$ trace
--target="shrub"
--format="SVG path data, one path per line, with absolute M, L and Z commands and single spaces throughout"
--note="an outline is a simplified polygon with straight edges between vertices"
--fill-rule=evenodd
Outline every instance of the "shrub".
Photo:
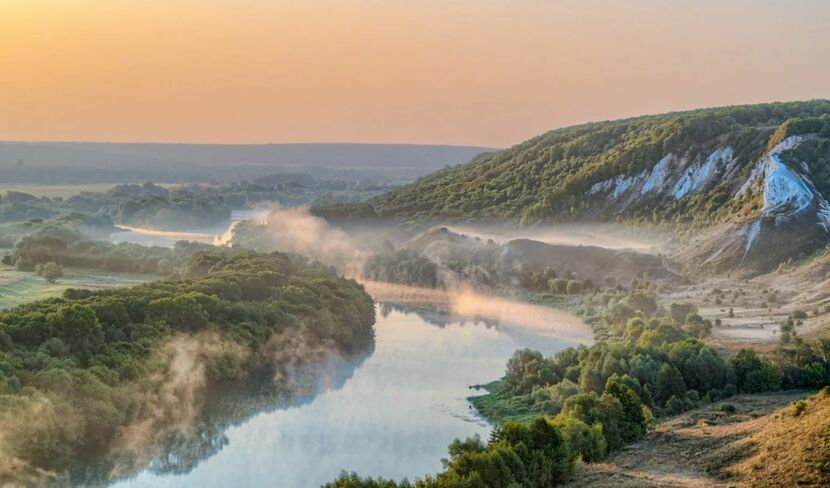
M 566 293 L 574 295 L 582 293 L 584 288 L 582 282 L 574 280 L 569 280 L 566 287 Z
M 807 403 L 803 400 L 798 400 L 791 405 L 790 413 L 794 416 L 800 416 L 802 412 L 806 409 Z

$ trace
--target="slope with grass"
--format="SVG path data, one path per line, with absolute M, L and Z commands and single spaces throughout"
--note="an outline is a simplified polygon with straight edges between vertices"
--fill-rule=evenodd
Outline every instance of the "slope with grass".
M 573 481 L 568 485 L 576 487 L 634 487 L 785 486 L 828 486 L 830 482 L 830 395 L 825 391 L 807 398 L 804 392 L 736 396 L 727 401 L 691 411 L 660 424 L 641 441 L 599 463 L 577 465 Z
M 755 163 L 772 147 L 790 135 L 819 133 L 826 138 L 829 133 L 825 122 L 813 119 L 830 114 L 830 101 L 810 101 L 707 109 L 592 123 L 550 131 L 506 150 L 484 155 L 467 164 L 439 171 L 371 201 L 380 215 L 396 217 L 449 217 L 537 220 L 571 220 L 589 218 L 611 218 L 615 215 L 652 219 L 656 208 L 658 218 L 710 219 L 719 211 L 706 197 L 717 197 L 716 203 L 726 203 L 730 196 L 725 190 L 738 189 L 749 177 Z M 825 166 L 822 151 L 815 164 L 816 170 Z M 791 119 L 810 119 L 810 123 L 792 123 Z M 792 143 L 779 148 L 785 151 L 794 147 Z M 820 181 L 819 188 L 824 189 L 826 181 Z M 668 204 L 657 210 L 656 203 Z

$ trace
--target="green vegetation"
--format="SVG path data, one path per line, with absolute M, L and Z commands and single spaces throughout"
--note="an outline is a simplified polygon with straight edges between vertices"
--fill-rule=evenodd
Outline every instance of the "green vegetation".
M 637 394 L 645 406 L 659 415 L 673 414 L 741 392 L 768 392 L 783 389 L 818 388 L 830 382 L 830 340 L 808 344 L 797 338 L 787 347 L 780 347 L 770 359 L 749 349 L 741 350 L 728 361 L 700 340 L 708 334 L 711 324 L 701 318 L 689 304 L 672 304 L 667 310 L 657 306 L 653 296 L 635 290 L 619 301 L 619 293 L 609 291 L 601 295 L 608 305 L 600 319 L 592 321 L 597 335 L 605 339 L 593 346 L 565 350 L 550 358 L 544 358 L 540 353 L 526 350 L 517 351 L 508 363 L 504 379 L 487 385 L 488 394 L 470 399 L 484 416 L 496 422 L 512 419 L 526 419 L 538 415 L 554 416 L 563 411 L 569 399 L 579 394 L 602 395 L 613 378 L 619 378 Z
M 398 483 L 388 480 L 361 479 L 356 473 L 343 473 L 337 480 L 326 484 L 323 488 L 496 488 L 556 486 L 567 480 L 572 472 L 574 456 L 558 427 L 546 420 L 539 418 L 527 425 L 509 422 L 494 430 L 486 445 L 477 437 L 454 441 L 449 447 L 449 459 L 445 461 L 445 470 L 434 477 L 430 476 L 412 483 L 405 481 Z
M 350 203 L 336 202 L 316 201 L 310 208 L 310 214 L 326 219 L 331 222 L 354 220 L 369 220 L 377 217 L 373 206 L 367 203 Z
M 52 198 L 11 190 L 0 196 L 0 224 L 30 221 L 37 223 L 50 222 L 68 227 L 87 238 L 96 237 L 99 233 L 112 230 L 113 223 L 133 226 L 175 230 L 207 228 L 226 223 L 230 219 L 232 209 L 254 208 L 263 204 L 293 206 L 310 204 L 328 217 L 336 218 L 341 209 L 349 213 L 348 218 L 370 218 L 366 211 L 373 213 L 372 207 L 358 204 L 361 199 L 376 195 L 392 187 L 342 181 L 318 181 L 306 174 L 306 178 L 297 178 L 304 183 L 294 182 L 292 178 L 263 178 L 254 183 L 244 182 L 213 186 L 203 185 L 160 186 L 152 183 L 115 185 L 103 192 L 82 191 L 69 197 L 56 196 Z M 20 236 L 31 235 L 18 228 L 13 237 L 6 233 L 0 238 L 0 245 L 11 246 Z M 352 214 L 359 209 L 364 213 Z
M 127 225 L 168 227 L 174 225 L 180 227 L 196 227 L 216 224 L 230 218 L 231 210 L 222 197 L 200 187 L 183 187 L 170 189 L 149 183 L 142 185 L 118 185 L 102 193 L 83 192 L 69 197 L 38 197 L 18 191 L 7 191 L 5 195 L 0 197 L 0 222 L 15 222 L 36 219 L 62 220 L 69 216 L 82 217 L 96 220 L 111 227 L 113 221 Z
M 554 270 L 548 267 L 541 271 L 536 271 L 528 269 L 522 269 L 517 273 L 519 285 L 523 288 L 536 292 L 575 295 L 579 295 L 583 293 L 594 289 L 594 284 L 590 279 L 582 280 L 577 280 L 572 273 L 567 273 L 564 278 L 559 278 Z
M 435 263 L 413 251 L 403 249 L 396 251 L 387 240 L 382 251 L 369 257 L 364 266 L 363 274 L 368 279 L 394 283 L 398 283 L 430 288 L 434 288 L 441 284 L 438 275 L 438 269 Z
M 695 308 L 687 304 L 673 304 L 667 309 L 658 306 L 652 296 L 636 290 L 620 301 L 618 292 L 609 291 L 603 318 L 594 324 L 595 330 L 606 339 L 590 347 L 568 348 L 547 359 L 536 351 L 518 350 L 508 362 L 504 379 L 486 385 L 488 394 L 470 399 L 479 412 L 493 422 L 528 421 L 545 416 L 560 429 L 572 450 L 587 462 L 602 459 L 606 454 L 642 437 L 655 415 L 673 415 L 732 396 L 738 392 L 770 392 L 785 389 L 819 388 L 830 383 L 830 340 L 810 345 L 796 338 L 789 347 L 779 347 L 772 360 L 744 348 L 728 361 L 699 339 L 708 333 L 711 325 L 697 314 Z M 734 411 L 734 406 L 725 402 L 720 408 L 724 412 Z
M 35 269 L 36 274 L 42 277 L 49 283 L 55 283 L 57 279 L 63 276 L 63 269 L 61 265 L 55 263 L 50 261 L 42 264 L 38 264 Z
M 121 273 L 103 273 L 97 270 L 75 269 L 64 269 L 64 275 L 54 283 L 50 283 L 34 273 L 14 270 L 13 268 L 0 266 L 0 309 L 5 309 L 32 302 L 61 296 L 67 289 L 76 288 L 99 290 L 138 285 L 156 277 L 152 275 Z
M 183 337 L 196 347 L 203 340 L 211 345 L 197 349 L 197 361 L 203 361 L 207 384 L 248 378 L 255 371 L 280 367 L 279 355 L 268 351 L 285 346 L 286 342 L 271 343 L 273 337 L 288 333 L 302 335 L 307 343 L 329 347 L 344 355 L 357 354 L 372 346 L 374 313 L 373 302 L 358 283 L 338 277 L 332 269 L 291 255 L 276 253 L 265 255 L 246 252 L 234 254 L 198 253 L 182 269 L 183 279 L 96 292 L 73 289 L 65 291 L 64 296 L 0 311 L 0 424 L 4 433 L 3 458 L 22 460 L 33 468 L 63 471 L 78 457 L 106 451 L 124 427 L 151 417 L 165 396 L 157 393 L 164 383 L 169 360 L 163 360 L 164 345 Z M 172 348 L 172 354 L 183 354 L 188 349 Z
M 53 219 L 34 218 L 26 221 L 16 222 L 0 223 L 0 247 L 9 248 L 14 246 L 21 238 L 30 236 L 35 237 L 52 237 L 64 240 L 68 242 L 91 237 L 103 237 L 115 230 L 109 217 L 91 216 L 77 212 L 73 212 Z
M 817 134 L 817 142 L 803 149 L 820 154 L 812 163 L 824 176 L 826 166 L 829 101 L 810 101 L 715 108 L 586 124 L 554 130 L 502 151 L 483 155 L 467 164 L 441 170 L 369 201 L 379 217 L 412 219 L 449 218 L 484 220 L 519 220 L 529 223 L 546 220 L 611 219 L 604 196 L 590 194 L 590 186 L 618 175 L 635 175 L 651 167 L 667 154 L 698 156 L 719 147 L 732 146 L 735 158 L 740 164 L 740 174 L 747 174 L 752 163 L 776 140 L 791 134 Z M 750 194 L 744 199 L 733 199 L 737 179 L 722 179 L 704 191 L 678 200 L 656 196 L 641 198 L 615 216 L 627 220 L 700 222 L 705 223 L 734 217 L 757 206 L 757 200 Z
M 78 268 L 99 269 L 110 272 L 139 273 L 149 273 L 167 276 L 175 272 L 192 255 L 197 252 L 216 249 L 210 245 L 184 241 L 177 242 L 173 248 L 155 247 L 147 247 L 131 243 L 112 244 L 108 242 L 79 240 L 74 235 L 60 237 L 44 236 L 36 237 L 32 236 L 20 238 L 12 253 L 3 257 L 4 264 L 15 266 L 18 270 L 33 271 L 47 263 L 53 263 L 61 266 Z

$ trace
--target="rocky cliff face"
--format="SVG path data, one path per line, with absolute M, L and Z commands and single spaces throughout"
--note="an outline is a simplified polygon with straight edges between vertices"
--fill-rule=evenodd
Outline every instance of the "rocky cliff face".
M 689 266 L 708 268 L 740 267 L 760 271 L 767 271 L 786 259 L 809 253 L 830 241 L 830 204 L 814 183 L 811 171 L 811 162 L 797 159 L 793 151 L 815 135 L 791 135 L 772 147 L 754 161 L 744 162 L 733 157 L 734 150 L 727 146 L 691 157 L 687 154 L 680 156 L 670 153 L 645 170 L 633 176 L 619 175 L 592 185 L 588 194 L 606 200 L 598 206 L 602 212 L 624 212 L 627 208 L 645 204 L 655 206 L 666 205 L 698 195 L 708 199 L 716 187 L 726 187 L 729 198 L 723 205 L 742 209 L 741 214 L 728 216 L 712 228 L 701 231 L 701 236 L 682 247 L 681 256 Z

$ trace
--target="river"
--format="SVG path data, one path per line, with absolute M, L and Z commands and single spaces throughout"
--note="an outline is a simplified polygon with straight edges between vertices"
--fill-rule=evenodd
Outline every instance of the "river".
M 447 292 L 368 282 L 364 284 L 377 301 L 376 341 L 374 350 L 361 359 L 320 372 L 316 391 L 300 401 L 266 402 L 233 414 L 234 421 L 216 420 L 184 442 L 176 441 L 137 473 L 109 485 L 121 488 L 166 487 L 318 487 L 347 469 L 365 476 L 411 479 L 440 471 L 449 443 L 455 438 L 479 435 L 485 439 L 492 427 L 473 410 L 466 398 L 479 393 L 470 386 L 485 383 L 503 376 L 506 362 L 516 349 L 528 347 L 550 355 L 566 347 L 592 343 L 592 333 L 589 327 L 572 314 L 499 297 L 484 296 L 472 291 Z M 178 238 L 192 238 L 193 234 L 148 232 L 145 228 L 117 234 L 119 239 L 170 246 Z M 246 403 L 246 396 L 238 395 L 232 399 L 224 398 L 224 411 L 234 411 L 233 402 Z M 213 234 L 205 232 L 203 241 L 210 241 Z
M 547 328 L 534 324 L 523 326 L 521 318 L 532 306 L 517 303 L 519 320 L 511 320 L 510 302 L 505 300 L 495 309 L 484 305 L 478 314 L 467 296 L 464 308 L 482 318 L 475 319 L 427 308 L 406 308 L 387 303 L 377 304 L 376 349 L 347 373 L 344 381 L 321 387 L 317 395 L 305 402 L 259 413 L 223 431 L 217 448 L 182 471 L 175 459 L 192 457 L 192 453 L 177 453 L 156 461 L 132 478 L 121 480 L 111 485 L 124 488 L 153 487 L 316 487 L 336 477 L 344 468 L 365 475 L 412 479 L 440 471 L 448 444 L 455 438 L 479 434 L 485 439 L 491 427 L 477 415 L 465 398 L 476 393 L 470 386 L 502 377 L 506 361 L 517 348 L 531 347 L 549 354 L 572 345 L 591 342 L 591 331 L 574 317 L 562 314 L 563 323 L 550 323 Z M 537 310 L 544 316 L 549 309 Z

